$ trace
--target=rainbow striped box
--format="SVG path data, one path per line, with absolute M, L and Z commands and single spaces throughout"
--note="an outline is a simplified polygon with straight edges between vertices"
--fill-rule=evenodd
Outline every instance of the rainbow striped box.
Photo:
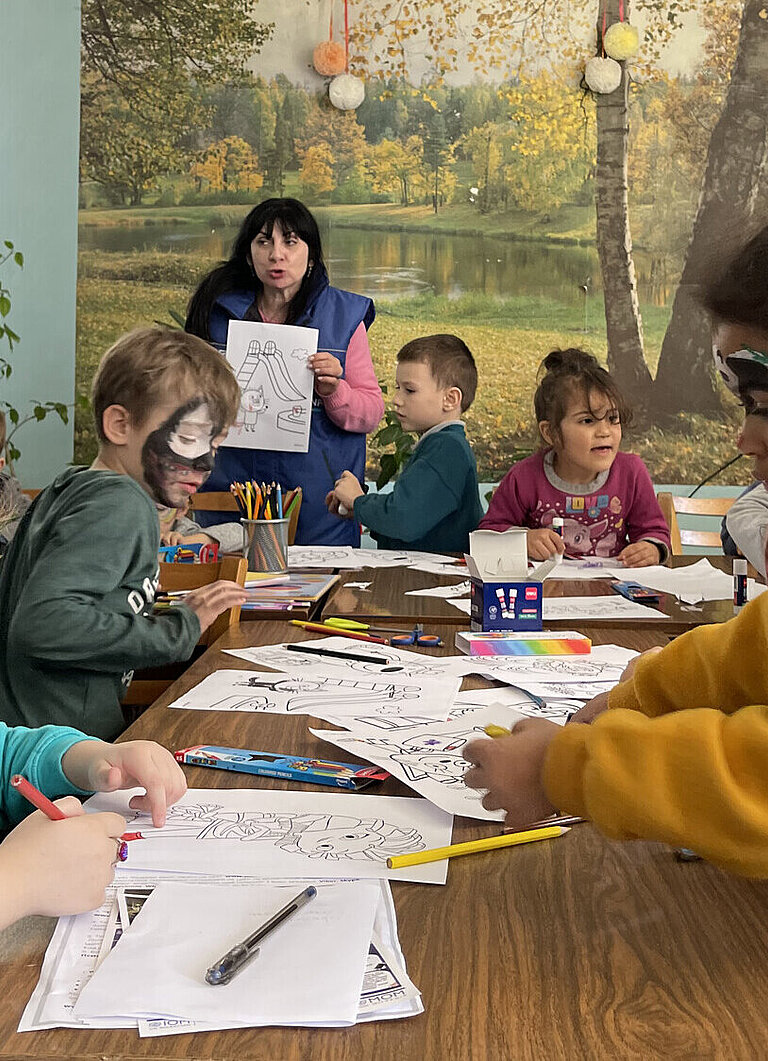
M 519 633 L 505 631 L 497 632 L 480 632 L 460 631 L 455 634 L 455 647 L 460 651 L 471 656 L 497 656 L 501 655 L 524 656 L 547 656 L 582 655 L 591 653 L 591 639 L 579 633 L 571 631 Z

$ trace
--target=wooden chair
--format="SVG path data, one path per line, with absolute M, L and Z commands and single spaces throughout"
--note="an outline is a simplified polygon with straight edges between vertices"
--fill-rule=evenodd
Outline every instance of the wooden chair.
M 228 491 L 210 491 L 193 495 L 190 501 L 190 511 L 192 515 L 196 512 L 237 513 L 239 518 L 240 509 L 233 495 Z M 288 545 L 294 544 L 299 513 L 301 505 L 301 497 L 291 513 L 288 529 Z M 224 516 L 225 522 L 228 517 Z
M 160 563 L 160 585 L 163 590 L 170 592 L 200 588 L 221 579 L 234 581 L 244 586 L 247 573 L 247 560 L 239 557 L 226 557 L 216 563 L 200 564 L 172 563 Z M 176 664 L 137 672 L 122 702 L 126 718 L 132 721 L 142 712 L 133 710 L 138 707 L 142 709 L 153 703 L 181 674 L 188 667 L 188 660 Z M 231 626 L 239 620 L 240 608 L 234 607 L 222 613 L 201 636 L 198 645 L 204 648 L 209 646 Z
M 672 494 L 668 492 L 660 492 L 657 496 L 661 509 L 670 531 L 671 551 L 672 555 L 682 555 L 684 545 L 722 549 L 720 534 L 720 520 L 729 510 L 736 498 L 724 497 L 691 498 Z M 696 530 L 680 529 L 677 514 L 694 515 L 717 518 L 717 528 L 709 530 Z

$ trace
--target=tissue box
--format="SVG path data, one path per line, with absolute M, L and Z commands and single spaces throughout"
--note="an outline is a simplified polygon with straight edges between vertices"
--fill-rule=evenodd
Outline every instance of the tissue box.
M 542 627 L 542 607 L 543 585 L 541 581 L 493 581 L 471 576 L 471 595 L 470 626 L 472 631 L 540 631 Z

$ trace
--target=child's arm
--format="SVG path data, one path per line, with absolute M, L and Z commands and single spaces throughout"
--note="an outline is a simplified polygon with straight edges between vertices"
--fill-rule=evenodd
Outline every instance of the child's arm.
M 504 807 L 510 827 L 520 827 L 557 809 L 591 819 L 607 835 L 616 839 L 647 839 L 687 847 L 732 872 L 755 877 L 768 877 L 768 706 L 752 705 L 726 715 L 717 710 L 695 709 L 651 719 L 632 711 L 608 711 L 592 724 L 557 727 L 545 720 L 524 720 L 508 738 L 473 742 L 465 748 L 465 757 L 476 766 L 465 778 L 471 787 L 489 789 L 482 803 L 488 809 Z
M 527 527 L 527 510 L 520 496 L 518 476 L 513 468 L 504 477 L 492 495 L 488 509 L 479 524 L 479 529 L 498 531 L 503 531 L 511 527 Z
M 763 482 L 741 495 L 734 503 L 725 517 L 726 528 L 736 546 L 741 552 L 764 577 L 766 572 L 766 535 L 768 531 L 768 491 Z
M 632 503 L 626 515 L 626 530 L 630 544 L 619 553 L 618 559 L 629 566 L 646 566 L 663 562 L 667 559 L 670 549 L 670 540 L 669 531 L 657 499 L 648 471 L 640 458 L 631 456 L 635 479 Z
M 196 522 L 185 517 L 176 523 L 168 541 L 169 545 L 184 544 L 209 544 L 218 543 L 221 551 L 228 553 L 242 553 L 244 541 L 242 524 L 236 519 L 232 521 L 201 528 Z
M 459 443 L 455 448 L 456 461 L 452 463 L 443 450 L 439 463 L 433 463 L 428 450 L 416 453 L 395 483 L 392 492 L 384 494 L 359 494 L 354 501 L 354 517 L 377 534 L 410 542 L 424 538 L 436 525 L 456 511 L 463 494 L 465 473 L 449 479 L 445 471 L 454 467 L 458 474 L 464 469 L 469 472 L 463 447 Z M 344 504 L 336 486 L 335 493 Z M 441 440 L 442 448 L 447 440 Z
M 56 802 L 68 817 L 66 821 L 51 821 L 40 811 L 35 811 L 13 830 L 0 845 L 0 929 L 21 918 L 33 914 L 51 916 L 74 914 L 98 907 L 104 900 L 105 889 L 113 879 L 119 838 L 126 828 L 125 818 L 113 813 L 86 814 L 78 800 L 70 796 Z
M 97 520 L 93 502 L 71 507 L 65 519 L 60 520 L 29 575 L 9 627 L 9 646 L 33 659 L 56 665 L 72 665 L 107 673 L 143 666 L 158 665 L 188 657 L 210 617 L 211 606 L 219 606 L 219 612 L 244 600 L 244 594 L 230 583 L 220 582 L 188 595 L 184 604 L 152 617 L 141 613 L 144 600 L 151 602 L 155 590 L 149 577 L 140 591 L 120 591 L 120 584 L 136 563 L 136 553 L 148 550 L 153 556 L 158 543 L 156 516 L 150 507 L 137 502 L 135 492 L 116 482 L 102 492 L 105 518 Z

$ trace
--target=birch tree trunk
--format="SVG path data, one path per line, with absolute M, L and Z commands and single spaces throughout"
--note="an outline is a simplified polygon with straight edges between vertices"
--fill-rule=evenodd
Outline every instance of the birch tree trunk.
M 768 117 L 768 22 L 764 0 L 745 0 L 738 49 L 724 108 L 712 134 L 696 217 L 668 329 L 664 338 L 654 389 L 654 406 L 661 411 L 710 411 L 721 407 L 712 366 L 710 324 L 695 298 L 700 285 L 765 221 L 765 188 Z M 685 388 L 685 397 L 681 397 L 681 383 Z
M 643 405 L 649 397 L 652 380 L 644 357 L 642 324 L 638 301 L 628 211 L 627 155 L 628 151 L 628 80 L 625 64 L 621 62 L 622 70 L 621 85 L 611 94 L 597 94 L 596 237 L 603 285 L 608 347 L 608 368 L 621 389 L 631 401 Z M 598 25 L 598 40 L 602 39 L 604 8 L 607 27 L 618 21 L 620 0 L 606 0 L 601 6 Z M 629 5 L 626 1 L 623 6 L 625 20 L 629 18 Z

